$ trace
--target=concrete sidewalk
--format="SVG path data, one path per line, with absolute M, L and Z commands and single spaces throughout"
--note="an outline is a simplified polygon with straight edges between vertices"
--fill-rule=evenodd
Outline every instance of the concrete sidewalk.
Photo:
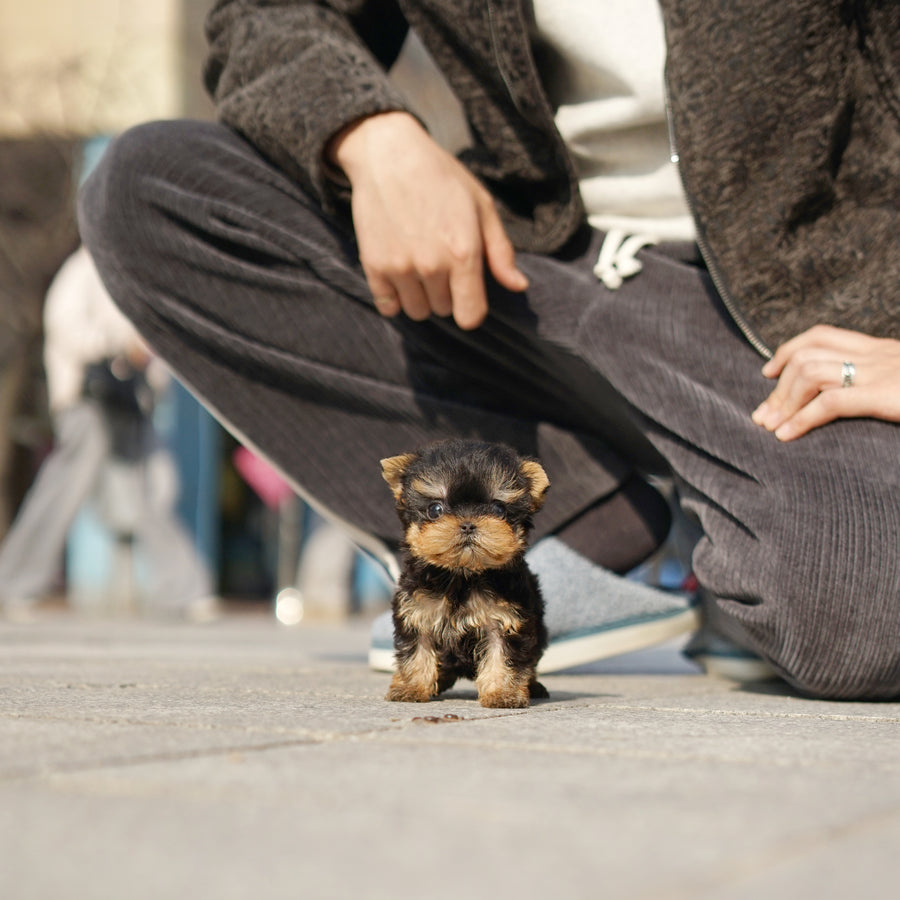
M 900 704 L 824 703 L 804 700 L 777 686 L 746 689 L 698 674 L 670 647 L 543 679 L 553 697 L 522 711 L 482 710 L 467 683 L 439 702 L 415 707 L 383 701 L 389 677 L 366 668 L 367 629 L 361 625 L 281 627 L 265 614 L 237 614 L 208 627 L 123 622 L 85 622 L 59 612 L 33 626 L 0 625 L 0 896 L 6 900 L 347 898 L 727 898 L 894 898 L 900 874 Z

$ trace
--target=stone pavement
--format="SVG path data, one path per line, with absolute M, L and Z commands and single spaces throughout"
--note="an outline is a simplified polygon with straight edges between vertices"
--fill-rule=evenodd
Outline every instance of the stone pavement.
M 697 674 L 671 646 L 544 679 L 552 697 L 520 712 L 480 708 L 468 683 L 431 705 L 407 706 L 382 701 L 389 676 L 368 671 L 366 625 L 281 627 L 266 614 L 243 612 L 211 626 L 84 621 L 60 612 L 33 626 L 0 624 L 0 897 L 9 900 L 346 898 L 520 898 L 789 899 L 897 897 L 900 861 L 900 704 L 825 703 L 802 699 L 775 685 L 745 688 Z

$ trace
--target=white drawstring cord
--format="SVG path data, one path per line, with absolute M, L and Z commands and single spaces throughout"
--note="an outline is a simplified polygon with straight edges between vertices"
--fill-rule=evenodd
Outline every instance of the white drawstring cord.
M 593 273 L 610 290 L 616 290 L 621 287 L 624 279 L 632 276 L 641 271 L 642 265 L 635 255 L 642 247 L 658 243 L 658 238 L 652 235 L 640 234 L 628 236 L 623 229 L 612 229 L 606 234 Z

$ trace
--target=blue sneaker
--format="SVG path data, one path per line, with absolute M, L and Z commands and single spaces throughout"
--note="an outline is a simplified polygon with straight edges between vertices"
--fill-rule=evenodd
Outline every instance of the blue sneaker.
M 699 666 L 708 675 L 723 678 L 741 683 L 748 683 L 772 680 L 780 678 L 774 668 L 761 657 L 749 650 L 716 633 L 707 626 L 703 626 L 691 639 L 683 651 L 684 656 Z

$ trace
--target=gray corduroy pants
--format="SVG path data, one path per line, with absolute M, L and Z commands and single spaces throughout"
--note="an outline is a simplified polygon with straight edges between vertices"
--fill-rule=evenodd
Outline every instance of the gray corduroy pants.
M 643 271 L 611 293 L 592 274 L 601 236 L 589 235 L 555 258 L 520 253 L 518 262 L 532 284 L 526 295 L 509 294 L 491 283 L 491 315 L 482 329 L 464 334 L 447 321 L 385 320 L 374 311 L 353 243 L 293 182 L 229 130 L 210 123 L 176 122 L 145 125 L 118 138 L 85 188 L 80 205 L 82 233 L 112 294 L 157 352 L 232 429 L 271 458 L 311 499 L 363 533 L 394 539 L 398 528 L 377 461 L 439 437 L 461 434 L 508 442 L 542 458 L 553 485 L 537 521 L 536 536 L 552 531 L 616 487 L 635 469 L 671 471 L 677 481 L 683 506 L 698 518 L 704 534 L 694 553 L 694 569 L 725 623 L 799 689 L 818 697 L 883 698 L 900 696 L 900 427 L 870 420 L 841 421 L 785 446 L 750 421 L 750 413 L 772 387 L 760 374 L 762 362 L 731 324 L 704 269 L 657 248 L 642 251 Z

